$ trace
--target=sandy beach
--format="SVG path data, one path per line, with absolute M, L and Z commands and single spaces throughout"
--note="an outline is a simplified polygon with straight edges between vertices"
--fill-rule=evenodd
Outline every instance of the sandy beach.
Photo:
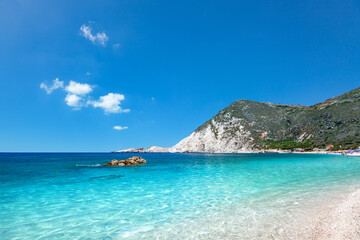
M 336 240 L 345 239 L 349 240 L 353 240 L 360 239 L 360 187 L 356 191 L 349 194 L 342 199 L 337 206 L 328 213 L 318 219 L 317 222 L 312 230 L 308 239 L 319 240 L 327 239 Z

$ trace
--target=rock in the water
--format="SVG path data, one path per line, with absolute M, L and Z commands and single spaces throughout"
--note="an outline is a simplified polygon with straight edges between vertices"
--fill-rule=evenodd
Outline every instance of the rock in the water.
M 108 164 L 107 162 L 106 166 L 117 166 L 119 161 L 115 159 L 111 160 Z
M 146 160 L 140 157 L 136 156 L 123 160 L 117 160 L 115 159 L 104 165 L 109 166 L 133 166 L 143 164 L 147 163 L 146 162 Z

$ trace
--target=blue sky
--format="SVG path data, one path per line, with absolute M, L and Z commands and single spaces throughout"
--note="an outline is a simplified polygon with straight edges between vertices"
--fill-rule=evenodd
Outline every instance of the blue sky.
M 0 151 L 109 151 L 133 147 L 172 146 L 233 101 L 244 99 L 281 103 L 311 105 L 360 86 L 360 1 L 153 1 L 32 1 L 1 0 L 0 8 Z M 55 79 L 57 88 L 51 89 Z

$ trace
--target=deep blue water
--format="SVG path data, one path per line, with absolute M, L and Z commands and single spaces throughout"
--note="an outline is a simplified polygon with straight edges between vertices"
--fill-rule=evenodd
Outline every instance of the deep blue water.
M 135 154 L 79 153 L 0 153 L 0 239 L 137 239 L 141 238 L 150 239 L 158 238 L 162 239 L 187 238 L 191 236 L 195 238 L 224 238 L 223 229 L 227 229 L 227 233 L 239 236 L 246 234 L 242 228 L 251 223 L 246 229 L 252 234 L 264 224 L 263 220 L 268 217 L 281 220 L 270 223 L 269 227 L 276 228 L 286 216 L 290 217 L 307 202 L 324 197 L 331 191 L 335 192 L 360 183 L 360 158 L 356 157 L 323 155 L 277 154 L 136 154 L 146 159 L 148 163 L 142 166 L 130 167 L 108 167 L 100 166 L 113 159 L 124 159 Z

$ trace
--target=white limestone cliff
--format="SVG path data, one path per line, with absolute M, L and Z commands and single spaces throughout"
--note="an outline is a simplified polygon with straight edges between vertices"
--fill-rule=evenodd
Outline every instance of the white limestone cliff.
M 241 123 L 241 119 L 235 118 L 230 118 L 230 114 L 221 122 L 217 122 L 213 119 L 201 129 L 197 130 L 192 133 L 187 137 L 174 146 L 169 148 L 169 152 L 195 152 L 218 153 L 234 153 L 253 152 L 252 143 L 253 140 L 250 136 L 250 132 L 246 131 Z

